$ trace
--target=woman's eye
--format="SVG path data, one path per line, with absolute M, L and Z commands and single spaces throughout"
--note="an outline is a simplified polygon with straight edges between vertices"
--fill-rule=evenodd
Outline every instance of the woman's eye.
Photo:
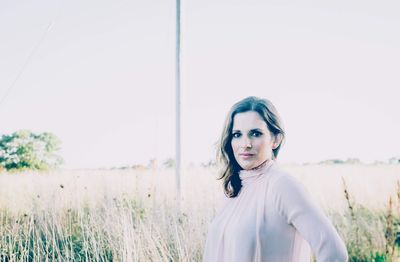
M 258 137 L 262 135 L 262 133 L 257 131 L 255 131 L 251 133 L 251 136 L 256 137 Z
M 233 132 L 232 137 L 236 138 L 240 137 L 241 134 L 239 133 L 234 133 Z

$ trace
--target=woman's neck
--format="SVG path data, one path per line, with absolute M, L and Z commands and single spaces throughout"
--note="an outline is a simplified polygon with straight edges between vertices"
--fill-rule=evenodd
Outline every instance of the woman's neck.
M 253 168 L 249 169 L 250 170 L 256 170 L 260 169 L 266 165 L 270 160 L 271 162 L 271 159 L 268 159 L 264 161 L 264 162 L 257 166 Z

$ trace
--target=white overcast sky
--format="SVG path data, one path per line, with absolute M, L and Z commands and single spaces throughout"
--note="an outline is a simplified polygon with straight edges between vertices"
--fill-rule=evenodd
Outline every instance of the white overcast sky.
M 338 0 L 332 1 L 202 0 L 182 0 L 182 154 L 184 163 L 200 163 L 214 158 L 214 143 L 220 135 L 224 118 L 231 105 L 246 96 L 254 95 L 271 99 L 280 113 L 286 126 L 287 140 L 280 154 L 281 162 L 311 162 L 331 158 L 357 157 L 365 161 L 381 160 L 400 155 L 400 102 L 400 1 L 368 1 Z M 0 0 L 0 134 L 7 134 L 20 129 L 29 129 L 36 132 L 53 131 L 62 141 L 62 154 L 66 167 L 106 167 L 147 163 L 150 158 L 157 158 L 160 162 L 175 155 L 175 19 L 175 0 L 29 0 Z

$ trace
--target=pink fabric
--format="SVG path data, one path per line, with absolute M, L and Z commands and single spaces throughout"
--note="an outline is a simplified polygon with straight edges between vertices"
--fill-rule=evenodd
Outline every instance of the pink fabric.
M 242 181 L 242 187 L 238 196 L 234 198 L 226 198 L 224 204 L 214 219 L 209 228 L 203 259 L 204 262 L 224 262 L 271 261 L 275 262 L 284 261 L 310 261 L 310 246 L 318 261 L 347 261 L 347 254 L 345 246 L 335 229 L 298 180 L 280 169 L 275 161 L 271 160 L 256 170 L 242 170 L 239 175 Z

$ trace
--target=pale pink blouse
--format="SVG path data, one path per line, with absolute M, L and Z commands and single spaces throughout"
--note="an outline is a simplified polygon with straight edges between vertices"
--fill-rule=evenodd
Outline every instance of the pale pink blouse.
M 225 262 L 270 261 L 275 262 L 310 261 L 311 251 L 315 254 L 317 261 L 348 261 L 346 246 L 331 223 L 299 181 L 279 168 L 278 163 L 272 160 L 255 170 L 242 170 L 239 175 L 242 181 L 242 187 L 238 196 L 234 198 L 226 198 L 224 205 L 218 213 L 209 227 L 203 258 L 203 262 Z

